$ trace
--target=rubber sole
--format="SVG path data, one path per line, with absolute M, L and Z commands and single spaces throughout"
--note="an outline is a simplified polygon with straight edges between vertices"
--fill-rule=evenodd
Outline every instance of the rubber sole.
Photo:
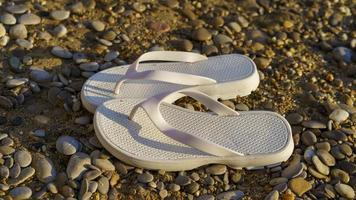
M 256 90 L 259 84 L 259 76 L 256 65 L 251 59 L 247 57 L 242 55 L 237 55 L 243 59 L 251 66 L 251 70 L 240 79 L 235 81 L 230 81 L 198 86 L 185 86 L 195 88 L 203 92 L 216 99 L 220 98 L 223 100 L 235 98 L 238 96 L 245 96 L 249 95 L 252 91 Z M 95 90 L 95 84 L 90 82 L 96 80 L 95 75 L 94 74 L 93 78 L 89 78 L 83 86 L 81 93 L 81 98 L 83 106 L 89 111 L 93 113 L 95 112 L 96 108 L 106 101 L 115 98 L 115 96 L 110 96 L 106 95 L 103 102 L 98 102 L 93 99 L 99 96 L 91 96 Z M 145 95 L 142 97 L 138 97 L 144 99 L 150 97 Z M 128 93 L 125 98 L 132 98 Z M 130 66 L 128 65 L 126 66 L 119 66 L 123 68 Z M 105 73 L 105 70 L 97 73 Z M 172 86 L 173 87 L 172 92 L 177 89 Z M 169 88 L 168 90 L 164 92 L 169 92 Z M 146 95 L 151 95 L 150 93 Z M 110 68 L 109 70 L 114 68 Z
M 240 169 L 245 168 L 249 170 L 254 170 L 261 169 L 267 167 L 271 165 L 277 165 L 288 160 L 294 149 L 294 145 L 291 140 L 286 147 L 279 152 L 273 155 L 258 155 L 238 157 L 225 158 L 221 158 L 211 159 L 211 158 L 195 160 L 178 160 L 175 162 L 166 162 L 168 161 L 157 162 L 131 157 L 123 153 L 112 147 L 100 134 L 96 134 L 98 139 L 105 149 L 117 158 L 127 164 L 137 167 L 152 170 L 179 171 L 185 171 L 194 169 L 203 166 L 213 164 L 223 164 L 228 166 L 234 169 Z M 94 123 L 95 132 L 97 133 L 97 127 Z M 274 160 L 276 161 L 272 164 L 270 162 Z
M 265 154 L 259 154 L 239 156 L 229 157 L 207 157 L 187 159 L 167 160 L 154 160 L 136 156 L 126 151 L 115 146 L 110 139 L 101 134 L 102 130 L 101 131 L 100 126 L 97 122 L 97 112 L 94 116 L 94 127 L 96 135 L 98 139 L 105 149 L 109 152 L 114 156 L 124 162 L 130 165 L 142 168 L 153 170 L 180 171 L 191 170 L 205 165 L 214 164 L 223 164 L 235 169 L 239 169 L 244 168 L 252 170 L 259 169 L 266 167 L 269 167 L 277 165 L 282 162 L 287 161 L 292 154 L 294 148 L 294 144 L 292 139 L 290 127 L 288 128 L 290 134 L 286 143 L 284 147 L 276 152 Z
M 215 99 L 220 99 L 224 100 L 236 98 L 238 96 L 247 96 L 257 89 L 260 81 L 259 76 L 257 71 L 250 76 L 242 80 L 235 81 L 223 83 L 214 84 L 210 85 L 196 86 L 190 88 L 196 89 L 205 93 Z M 94 113 L 97 107 L 86 99 L 85 96 L 84 89 L 81 92 L 81 100 L 83 105 L 89 112 Z M 172 103 L 179 98 L 185 96 L 177 94 L 177 96 L 172 96 L 172 98 L 167 100 L 167 102 Z

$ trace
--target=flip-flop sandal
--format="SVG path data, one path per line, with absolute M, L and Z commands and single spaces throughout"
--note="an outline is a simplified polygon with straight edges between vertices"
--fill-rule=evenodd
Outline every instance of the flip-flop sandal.
M 81 99 L 85 108 L 93 113 L 97 107 L 106 101 L 117 98 L 132 98 L 145 99 L 163 92 L 170 92 L 189 87 L 195 86 L 205 93 L 214 98 L 229 99 L 239 96 L 245 96 L 249 94 L 258 87 L 259 81 L 259 76 L 254 62 L 249 58 L 243 55 L 235 54 L 224 55 L 212 57 L 207 57 L 196 53 L 173 51 L 153 51 L 141 55 L 133 64 L 129 65 L 110 68 L 97 73 L 90 77 L 83 86 L 81 94 Z M 142 63 L 144 61 L 173 61 L 175 62 Z
M 291 128 L 286 119 L 276 113 L 267 111 L 255 111 L 237 112 L 220 103 L 202 92 L 188 88 L 176 92 L 160 94 L 141 101 L 137 99 L 117 99 L 108 101 L 96 109 L 94 117 L 94 126 L 96 134 L 103 147 L 116 157 L 130 165 L 148 169 L 171 171 L 189 170 L 204 165 L 215 163 L 224 164 L 234 168 L 256 168 L 278 164 L 288 159 L 291 155 L 294 147 L 292 137 Z M 166 102 L 164 101 L 177 92 L 194 98 L 216 113 L 191 111 Z

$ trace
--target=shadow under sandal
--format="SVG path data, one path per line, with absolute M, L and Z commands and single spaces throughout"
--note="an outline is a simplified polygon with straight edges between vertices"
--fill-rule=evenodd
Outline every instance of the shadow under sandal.
M 290 125 L 283 117 L 276 113 L 267 111 L 255 111 L 237 112 L 199 91 L 190 88 L 171 93 L 166 93 L 151 97 L 141 102 L 136 99 L 117 99 L 106 102 L 96 110 L 94 117 L 94 125 L 96 134 L 99 140 L 106 149 L 117 158 L 129 164 L 146 169 L 161 169 L 167 171 L 174 171 L 189 170 L 204 165 L 215 163 L 225 164 L 234 168 L 242 167 L 251 168 L 277 164 L 287 160 L 291 155 L 294 147 Z M 192 97 L 202 103 L 215 113 L 191 111 L 166 102 L 164 100 L 177 93 Z
M 83 86 L 81 93 L 81 97 L 84 107 L 91 112 L 95 112 L 96 108 L 106 101 L 117 98 L 132 98 L 145 99 L 163 92 L 170 92 L 189 87 L 195 86 L 201 91 L 215 98 L 228 99 L 238 96 L 245 96 L 249 94 L 258 87 L 259 81 L 259 76 L 254 62 L 249 58 L 243 55 L 233 54 L 210 57 L 195 53 L 174 51 L 153 51 L 141 55 L 135 62 L 130 65 L 114 67 L 101 71 L 95 74 L 88 79 Z M 141 63 L 146 61 L 151 61 L 151 63 Z M 158 61 L 167 61 L 165 62 L 156 62 Z

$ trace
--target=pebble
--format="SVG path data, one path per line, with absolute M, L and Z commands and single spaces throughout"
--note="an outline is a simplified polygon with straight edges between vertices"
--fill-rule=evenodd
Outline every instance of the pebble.
M 146 6 L 144 4 L 137 2 L 133 4 L 132 7 L 135 11 L 140 12 L 140 13 L 145 11 L 146 10 Z
M 230 191 L 221 193 L 216 196 L 216 199 L 219 200 L 239 200 L 243 198 L 244 197 L 244 193 L 243 192 L 239 190 L 234 190 L 236 191 Z
M 14 141 L 9 137 L 7 137 L 3 139 L 0 141 L 0 146 L 13 146 L 14 145 Z
M 7 98 L 3 96 L 0 96 L 0 107 L 7 109 L 11 109 L 13 106 L 13 105 L 12 101 Z
M 352 61 L 352 55 L 353 53 L 351 49 L 344 47 L 338 47 L 333 50 L 333 54 L 334 58 L 340 61 L 343 61 L 348 63 Z
M 278 200 L 279 198 L 279 192 L 276 190 L 274 190 L 270 192 L 264 199 L 265 200 Z
M 11 179 L 9 179 L 7 183 L 10 185 L 15 185 L 15 186 L 24 182 L 35 174 L 35 169 L 31 167 L 27 167 L 27 168 L 22 169 L 18 177 Z
M 355 197 L 355 193 L 354 189 L 350 186 L 345 184 L 339 183 L 337 183 L 334 187 L 335 189 L 342 197 L 350 199 L 354 199 Z
M 315 154 L 315 152 L 313 148 L 311 147 L 312 148 L 307 148 L 304 152 L 304 156 L 303 154 L 304 159 L 307 163 L 311 163 L 312 162 L 312 158 Z
M 240 25 L 236 22 L 232 22 L 228 23 L 228 25 L 233 31 L 239 33 L 237 32 L 241 32 L 242 29 Z
M 17 163 L 22 167 L 26 167 L 30 165 L 32 161 L 32 157 L 29 151 L 25 150 L 19 150 L 14 154 L 14 158 L 16 162 Z
M 81 14 L 85 11 L 86 8 L 85 8 L 84 4 L 80 1 L 78 2 L 76 2 L 70 5 L 70 9 L 72 13 Z
M 14 153 L 15 151 L 15 149 L 9 146 L 0 146 L 0 153 L 3 155 L 9 155 Z
M 6 191 L 11 187 L 5 184 L 1 184 L 0 182 L 0 190 Z
M 282 177 L 288 178 L 292 178 L 297 176 L 298 175 L 302 173 L 303 169 L 303 167 L 301 163 L 299 162 L 291 162 L 291 163 L 288 167 L 283 170 L 281 176 L 282 174 Z
M 304 121 L 303 120 L 302 125 L 307 128 L 320 129 L 325 129 L 326 127 L 326 125 L 324 123 L 316 121 L 310 120 L 308 121 Z
M 81 63 L 88 62 L 88 60 L 87 56 L 83 53 L 74 53 L 73 55 L 73 59 L 75 62 L 75 63 L 79 64 Z
M 290 124 L 295 125 L 300 124 L 303 120 L 303 116 L 302 116 L 298 113 L 290 113 L 292 114 L 288 114 L 286 117 L 287 120 Z
M 335 168 L 331 170 L 331 176 L 335 179 L 342 181 L 344 183 L 348 183 L 350 181 L 350 177 L 348 173 L 343 170 Z
M 340 160 L 345 158 L 345 156 L 341 151 L 339 147 L 340 146 L 336 146 L 332 147 L 331 151 L 330 151 L 332 155 L 335 159 Z
M 274 178 L 270 180 L 269 184 L 273 186 L 274 186 L 279 184 L 288 182 L 288 179 L 284 177 L 276 177 L 278 178 Z
M 2 37 L 6 35 L 6 30 L 4 26 L 2 26 L 4 25 L 0 23 L 0 37 Z
M 61 20 L 65 20 L 65 19 L 69 18 L 70 14 L 70 11 L 64 10 L 53 10 L 55 11 L 51 11 L 50 14 L 50 15 L 53 19 L 61 21 Z
M 168 191 L 165 189 L 159 191 L 159 196 L 163 199 L 165 199 L 168 195 Z
M 14 79 L 9 79 L 6 83 L 6 87 L 11 88 L 13 88 L 24 84 L 28 82 L 28 79 L 26 78 L 18 78 Z
M 338 141 L 347 141 L 347 136 L 342 131 L 338 130 L 333 130 L 335 131 L 330 131 L 322 132 L 322 136 L 324 137 Z
M 195 40 L 200 41 L 206 41 L 211 39 L 212 37 L 211 33 L 206 29 L 204 28 L 201 28 L 194 30 L 192 34 L 192 38 Z
M 126 175 L 128 172 L 129 168 L 128 166 L 123 164 L 124 163 L 119 162 L 115 162 L 115 164 L 114 162 L 115 168 L 120 175 Z
M 322 162 L 328 166 L 335 166 L 336 162 L 335 158 L 327 151 L 325 150 L 318 150 L 317 153 L 318 156 Z
M 41 18 L 35 14 L 31 13 L 26 13 L 28 14 L 24 14 L 19 17 L 18 21 L 20 24 L 29 25 L 36 25 L 40 23 L 41 22 Z
M 98 185 L 98 183 L 93 181 L 92 180 L 89 184 L 88 191 L 89 189 L 89 192 L 93 193 L 97 191 Z
M 318 149 L 327 150 L 325 151 L 330 151 L 331 149 L 330 143 L 326 142 L 322 142 L 315 144 L 315 147 Z
M 99 68 L 100 67 L 98 63 L 96 62 L 89 62 L 87 63 L 83 63 L 79 65 L 79 67 L 81 70 L 90 72 L 97 71 Z
M 101 21 L 98 20 L 94 20 L 90 22 L 91 27 L 96 31 L 100 32 L 105 30 L 105 24 Z
M 342 109 L 335 109 L 329 116 L 330 119 L 338 123 L 340 123 L 346 120 L 347 120 L 348 116 L 349 118 L 349 113 L 346 111 Z
M 28 187 L 24 186 L 22 187 L 17 187 L 13 189 L 9 192 L 9 194 L 12 198 L 14 200 L 23 200 L 30 199 L 30 198 L 32 195 L 32 190 Z
M 109 190 L 109 179 L 107 177 L 103 176 L 98 180 L 98 186 L 97 191 L 98 189 L 99 193 L 103 194 L 107 194 Z
M 224 174 L 227 170 L 227 167 L 224 165 L 216 164 L 218 165 L 213 165 L 206 168 L 206 173 L 214 175 L 220 175 Z
M 173 192 L 176 192 L 180 190 L 181 188 L 179 185 L 172 183 L 168 185 L 168 189 Z
M 55 180 L 57 173 L 54 165 L 51 159 L 39 153 L 36 153 L 33 158 L 32 166 L 33 166 L 36 172 L 36 176 L 40 181 L 44 183 L 48 183 L 54 180 Z
M 102 173 L 101 171 L 95 169 L 93 170 L 88 171 L 84 174 L 83 175 L 83 179 L 92 180 L 93 180 L 100 176 Z
M 37 93 L 38 93 L 42 90 L 41 89 L 37 83 L 33 81 L 30 81 L 29 86 L 32 92 Z
M 60 187 L 60 191 L 63 196 L 66 197 L 74 197 L 75 193 L 74 195 L 74 191 L 73 188 L 69 187 L 71 186 L 65 185 L 61 188 Z M 70 198 L 66 198 L 68 199 Z
M 249 109 L 249 108 L 246 104 L 240 103 L 238 104 L 236 104 L 235 107 L 236 110 L 244 111 L 248 111 Z
M 32 80 L 40 83 L 47 82 L 51 81 L 52 77 L 52 75 L 48 72 L 46 70 L 35 67 L 31 67 L 30 70 L 31 70 L 30 73 L 30 77 Z
M 321 173 L 325 175 L 328 175 L 329 173 L 329 167 L 322 162 L 319 158 L 319 157 L 315 155 L 315 156 L 312 157 L 312 161 L 317 170 Z
M 53 194 L 57 194 L 58 192 L 57 186 L 52 182 L 48 184 L 47 183 L 47 187 L 48 191 L 49 191 Z
M 104 58 L 104 61 L 109 62 L 115 59 L 119 56 L 119 52 L 117 51 L 111 51 L 107 53 Z
M 315 134 L 311 131 L 306 131 L 302 133 L 301 138 L 302 142 L 307 146 L 310 146 L 316 143 L 317 142 L 317 138 Z
M 56 46 L 52 48 L 51 53 L 56 56 L 61 58 L 68 59 L 72 58 L 73 54 L 69 51 L 68 50 L 58 46 Z
M 193 182 L 189 184 L 185 187 L 185 189 L 188 193 L 193 194 L 199 190 L 200 186 L 198 183 L 194 182 Z
M 89 156 L 89 155 L 86 154 L 81 152 L 76 152 L 78 153 L 73 154 L 70 159 L 67 166 L 66 172 L 69 179 L 73 179 L 74 180 L 78 178 L 79 180 L 82 176 L 87 170 L 86 166 L 91 164 L 91 160 Z
M 238 23 L 243 27 L 245 28 L 248 27 L 249 23 L 247 19 L 242 16 L 238 16 L 237 19 Z
M 0 141 L 8 137 L 8 134 L 4 133 L 0 133 Z M 6 118 L 5 119 L 6 121 Z
M 14 56 L 11 56 L 9 60 L 9 63 L 12 71 L 16 72 L 14 73 L 19 73 L 23 71 L 22 68 L 23 70 L 21 62 L 19 58 Z
M 97 48 L 99 49 L 103 49 L 101 50 L 105 51 L 107 50 L 107 46 L 112 46 L 113 44 L 112 42 L 104 39 L 99 38 L 95 39 L 100 43 L 103 45 L 98 45 Z M 100 51 L 98 50 L 97 50 L 98 52 Z
M 51 33 L 52 33 L 53 36 L 58 37 L 58 38 L 63 37 L 67 34 L 68 30 L 67 29 L 64 25 L 60 24 L 61 25 L 56 26 Z
M 39 39 L 47 41 L 51 40 L 52 36 L 46 31 L 41 31 L 40 33 L 39 31 L 38 37 Z
M 6 11 L 7 11 L 13 14 L 20 14 L 24 13 L 28 10 L 27 6 L 23 5 L 24 4 L 17 5 L 13 4 L 15 5 L 10 5 L 6 7 Z
M 265 69 L 270 65 L 271 61 L 271 59 L 266 58 L 262 57 L 258 57 L 254 59 L 254 61 L 260 70 L 261 69 Z M 288 118 L 287 119 L 288 121 Z
M 81 149 L 81 145 L 79 141 L 74 138 L 70 136 L 65 135 L 59 137 L 56 142 L 56 147 L 57 151 L 65 155 L 72 155 L 79 151 Z
M 26 28 L 25 25 L 21 24 L 17 24 L 13 26 L 12 25 L 9 31 L 10 36 L 17 39 L 23 39 L 27 38 L 28 33 Z
M 223 34 L 219 34 L 215 36 L 214 37 L 214 42 L 215 44 L 220 46 L 221 45 L 228 44 L 226 43 L 231 43 L 234 41 L 231 38 Z
M 16 44 L 25 49 L 32 49 L 33 47 L 33 43 L 31 41 L 23 39 L 16 39 Z
M 7 45 L 10 39 L 11 38 L 6 35 L 2 37 L 0 37 L 0 46 L 4 47 L 5 46 Z
M 20 175 L 21 171 L 21 168 L 19 164 L 17 163 L 15 163 L 10 170 L 10 177 L 12 178 L 16 178 Z
M 175 182 L 177 184 L 181 186 L 185 186 L 191 183 L 191 181 L 189 177 L 182 175 L 180 175 L 176 177 Z
M 149 28 L 155 32 L 162 33 L 169 32 L 171 28 L 168 24 L 160 21 L 154 21 L 149 23 Z
M 348 156 L 351 156 L 353 153 L 353 151 L 351 147 L 345 143 L 344 143 L 340 145 L 339 144 L 339 148 L 342 153 Z
M 203 49 L 202 50 L 203 54 L 210 55 L 217 54 L 219 52 L 218 48 L 214 45 L 203 45 Z
M 109 161 L 111 160 L 105 159 L 100 159 L 96 158 L 95 160 L 94 158 L 92 164 L 104 171 L 113 171 L 115 170 L 115 166 Z
M 305 193 L 311 189 L 312 187 L 312 185 L 307 181 L 303 179 L 305 178 L 299 177 L 297 178 L 293 178 L 295 179 L 290 180 L 289 184 L 289 188 L 296 194 L 300 197 Z
M 0 22 L 6 25 L 12 25 L 16 24 L 16 20 L 17 21 L 15 17 L 13 17 L 15 16 L 11 14 L 4 12 L 6 13 L 1 14 L 0 18 Z
M 185 39 L 179 39 L 181 40 L 177 40 L 173 42 L 175 46 L 178 50 L 185 51 L 189 52 L 192 51 L 193 47 L 193 43 L 189 40 Z
M 116 40 L 114 39 L 118 36 L 117 35 L 114 31 L 110 30 L 106 31 L 105 31 L 102 36 L 103 39 L 111 41 Z
M 3 179 L 7 179 L 9 176 L 10 172 L 8 167 L 3 165 L 4 166 L 0 166 L 0 178 Z
M 152 181 L 153 181 L 154 178 L 152 174 L 148 173 L 143 173 L 141 174 L 137 177 L 137 180 L 142 183 L 148 183 Z

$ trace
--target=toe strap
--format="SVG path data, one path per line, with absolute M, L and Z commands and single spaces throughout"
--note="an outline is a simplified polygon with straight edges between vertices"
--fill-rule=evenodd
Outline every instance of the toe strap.
M 213 84 L 217 81 L 208 77 L 195 75 L 184 73 L 166 71 L 156 70 L 152 70 L 138 71 L 139 66 L 140 62 L 147 61 L 171 61 L 191 63 L 208 59 L 207 57 L 196 53 L 175 51 L 152 51 L 154 52 L 149 52 L 142 55 L 133 63 L 129 67 L 125 75 L 117 81 L 114 92 L 118 95 L 120 88 L 125 81 L 138 79 L 153 80 L 176 84 L 193 86 L 194 85 L 198 85 Z
M 207 95 L 201 92 L 195 90 L 189 89 L 185 89 L 172 93 L 168 93 L 162 94 L 152 97 L 147 100 L 140 103 L 135 106 L 132 110 L 129 117 L 132 121 L 137 110 L 141 108 L 145 111 L 150 119 L 153 123 L 162 133 L 175 140 L 179 142 L 192 147 L 209 154 L 217 156 L 240 156 L 244 154 L 234 151 L 198 136 L 193 133 L 187 133 L 179 130 L 173 127 L 166 122 L 161 113 L 159 108 L 161 103 L 167 98 L 172 95 L 176 93 L 181 93 L 192 97 L 201 102 L 205 105 L 211 110 L 220 116 L 235 116 L 239 115 L 237 112 L 211 98 Z

